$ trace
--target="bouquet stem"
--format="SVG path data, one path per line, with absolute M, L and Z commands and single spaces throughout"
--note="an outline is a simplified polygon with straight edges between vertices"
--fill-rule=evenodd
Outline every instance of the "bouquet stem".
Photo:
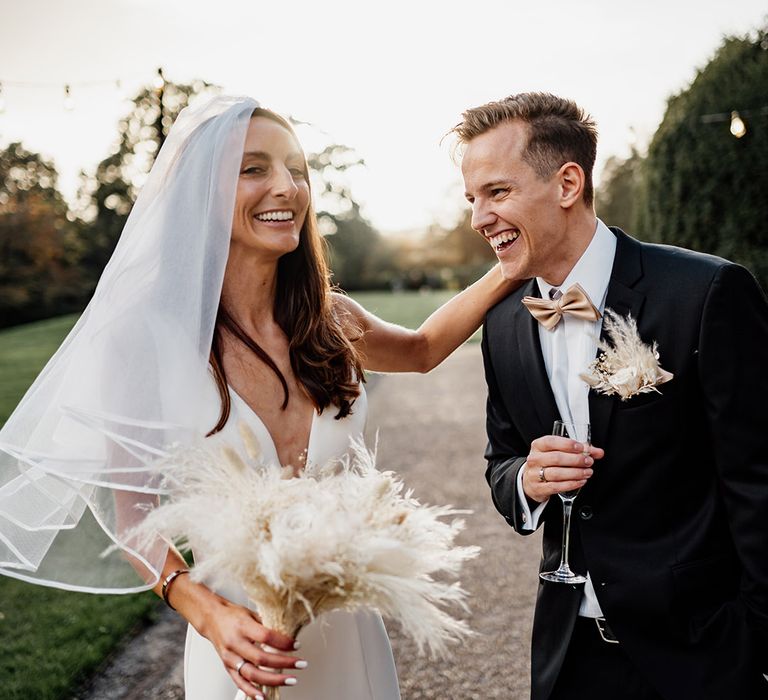
M 252 606 L 258 608 L 264 626 L 292 637 L 295 639 L 301 629 L 305 625 L 306 615 L 302 608 L 299 615 L 295 610 L 293 615 L 286 608 L 279 605 L 269 606 L 263 604 L 254 606 L 255 600 L 251 599 Z M 265 700 L 280 700 L 280 686 L 263 686 L 262 689 L 265 696 Z

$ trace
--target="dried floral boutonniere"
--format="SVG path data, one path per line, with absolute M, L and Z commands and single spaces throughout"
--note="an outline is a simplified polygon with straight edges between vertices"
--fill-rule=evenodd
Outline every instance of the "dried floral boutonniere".
M 625 319 L 610 309 L 606 309 L 604 324 L 610 343 L 603 340 L 599 341 L 600 354 L 587 368 L 588 372 L 579 376 L 595 391 L 608 395 L 618 395 L 623 402 L 636 395 L 653 391 L 660 393 L 657 386 L 670 381 L 674 375 L 660 367 L 658 348 L 656 341 L 650 346 L 643 343 L 639 335 L 636 322 L 629 314 Z

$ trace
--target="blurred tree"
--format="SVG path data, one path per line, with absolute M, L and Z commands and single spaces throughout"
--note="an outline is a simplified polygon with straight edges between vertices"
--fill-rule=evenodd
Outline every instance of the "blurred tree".
M 494 251 L 484 238 L 471 228 L 471 210 L 463 211 L 455 225 L 451 229 L 446 229 L 436 224 L 430 227 L 424 236 L 419 239 L 410 241 L 407 246 L 401 243 L 398 259 L 403 272 L 402 286 L 411 288 L 420 286 L 462 288 L 476 280 L 489 269 L 496 260 Z
M 212 89 L 211 85 L 202 81 L 197 81 L 190 84 L 163 83 L 162 87 L 145 87 L 133 98 L 131 111 L 118 123 L 118 138 L 111 154 L 99 163 L 93 176 L 82 175 L 79 202 L 81 234 L 88 243 L 81 262 L 84 273 L 94 287 L 116 244 L 138 192 L 146 177 L 173 121 L 194 95 Z
M 755 36 L 726 38 L 711 61 L 699 72 L 689 88 L 669 100 L 664 118 L 652 141 L 644 164 L 639 206 L 638 233 L 645 239 L 666 242 L 723 256 L 748 266 L 765 286 L 768 281 L 768 166 L 768 36 L 764 30 Z M 728 131 L 733 110 L 739 110 L 748 128 L 743 138 L 736 138 Z
M 366 289 L 379 289 L 388 287 L 393 276 L 396 272 L 391 248 L 380 234 L 361 213 L 359 205 L 353 199 L 351 210 L 341 215 L 332 215 L 323 211 L 324 227 L 331 223 L 334 229 L 326 233 L 326 240 L 329 250 L 329 261 L 333 276 L 333 282 L 347 291 Z
M 57 173 L 53 164 L 45 160 L 39 155 L 25 150 L 20 143 L 13 143 L 0 152 L 0 328 L 74 310 L 79 307 L 83 289 L 77 267 L 80 250 L 75 228 L 67 218 L 68 208 L 57 188 Z
M 638 194 L 640 187 L 642 156 L 633 148 L 630 156 L 624 159 L 613 156 L 608 159 L 605 166 L 600 187 L 596 191 L 595 205 L 597 214 L 606 224 L 620 227 L 631 234 L 637 225 L 638 213 Z
M 352 148 L 342 144 L 332 143 L 325 146 L 322 151 L 307 154 L 308 166 L 311 172 L 319 225 L 329 249 L 329 258 L 334 283 L 346 290 L 354 290 L 387 287 L 394 272 L 391 249 L 380 234 L 363 215 L 359 204 L 355 199 L 347 182 L 349 170 L 365 167 L 365 163 Z
M 307 154 L 307 162 L 311 173 L 313 190 L 315 194 L 318 221 L 325 233 L 334 233 L 333 228 L 336 221 L 345 217 L 359 215 L 354 213 L 355 201 L 345 177 L 350 170 L 366 166 L 364 160 L 358 156 L 354 150 L 346 145 L 332 143 L 325 146 L 321 152 Z M 294 124 L 312 126 L 294 119 L 290 119 Z
M 453 286 L 464 287 L 473 282 L 488 270 L 496 260 L 496 256 L 492 248 L 484 238 L 471 227 L 471 210 L 467 209 L 462 214 L 455 226 L 445 233 L 437 249 L 444 251 L 446 266 L 452 270 L 452 279 L 456 282 Z M 441 275 L 446 278 L 446 272 Z
M 466 265 L 473 267 L 479 266 L 485 270 L 496 260 L 496 255 L 488 242 L 476 231 L 472 227 L 472 213 L 471 209 L 466 209 L 461 215 L 453 228 L 445 232 L 440 248 L 444 248 L 448 263 L 458 266 Z

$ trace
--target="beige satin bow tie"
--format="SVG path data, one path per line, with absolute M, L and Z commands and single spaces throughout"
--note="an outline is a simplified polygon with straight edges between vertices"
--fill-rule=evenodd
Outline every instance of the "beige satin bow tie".
M 522 302 L 538 322 L 548 330 L 552 331 L 558 324 L 562 317 L 566 313 L 583 320 L 596 321 L 602 316 L 590 300 L 583 288 L 578 284 L 574 284 L 566 292 L 556 299 L 544 299 L 528 296 L 524 297 Z

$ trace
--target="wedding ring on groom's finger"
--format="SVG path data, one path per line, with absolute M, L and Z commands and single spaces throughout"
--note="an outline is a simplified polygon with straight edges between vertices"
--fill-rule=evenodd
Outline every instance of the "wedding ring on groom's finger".
M 541 466 L 539 470 L 539 473 L 538 477 L 540 482 L 547 483 L 548 481 L 546 477 L 545 472 L 546 467 L 545 466 Z

